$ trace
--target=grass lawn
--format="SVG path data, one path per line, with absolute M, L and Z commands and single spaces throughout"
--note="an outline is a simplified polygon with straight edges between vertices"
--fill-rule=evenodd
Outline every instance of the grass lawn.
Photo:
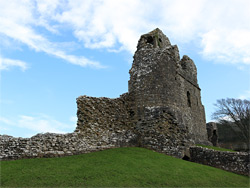
M 56 158 L 26 159 L 11 161 L 1 161 L 1 187 L 87 187 L 85 186 L 94 187 L 249 187 L 249 177 L 239 175 L 211 167 L 190 162 L 175 158 L 146 149 L 132 147 L 130 148 L 123 148 L 111 149 L 87 154 Z
M 230 149 L 229 149 L 212 146 L 208 146 L 199 144 L 196 145 L 199 146 L 210 149 L 213 149 L 219 151 L 225 151 L 236 152 L 238 152 Z

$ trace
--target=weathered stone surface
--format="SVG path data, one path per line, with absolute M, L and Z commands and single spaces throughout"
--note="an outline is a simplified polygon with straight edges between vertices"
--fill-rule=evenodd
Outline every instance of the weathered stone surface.
M 216 151 L 214 150 L 201 147 L 190 147 L 190 160 L 193 162 L 211 166 L 225 170 L 239 174 L 245 175 L 249 176 L 250 165 L 249 160 L 249 153 L 245 152 L 236 152 L 220 151 Z
M 77 114 L 78 118 L 77 127 L 74 133 L 64 134 L 40 134 L 30 138 L 16 138 L 4 136 L 0 136 L 0 153 L 2 159 L 14 159 L 28 157 L 46 157 L 77 154 L 109 148 L 127 146 L 136 146 L 145 147 L 177 157 L 182 158 L 186 150 L 195 143 L 199 143 L 208 144 L 206 133 L 205 116 L 204 108 L 201 102 L 200 89 L 197 80 L 197 72 L 195 64 L 187 55 L 180 59 L 178 48 L 176 45 L 171 45 L 170 41 L 158 28 L 151 32 L 141 36 L 134 57 L 133 65 L 129 72 L 130 76 L 128 92 L 115 99 L 81 96 L 77 98 Z
M 106 132 L 107 127 L 115 129 L 115 135 L 118 129 L 123 134 L 130 131 L 133 136 L 129 141 L 124 143 L 121 139 L 119 143 L 126 146 L 128 144 L 150 148 L 168 154 L 178 157 L 183 157 L 185 149 L 194 143 L 203 143 L 208 144 L 206 129 L 204 108 L 201 103 L 200 90 L 197 80 L 197 72 L 195 64 L 187 55 L 180 59 L 178 49 L 176 45 L 172 46 L 168 38 L 158 29 L 146 34 L 141 36 L 134 57 L 133 65 L 130 71 L 129 89 L 128 93 L 124 94 L 119 98 L 115 99 L 101 98 L 93 98 L 85 96 L 77 98 L 78 110 L 78 114 L 77 133 L 85 135 L 91 135 L 93 131 L 88 128 L 94 125 L 95 131 L 110 137 Z
M 207 139 L 204 108 L 201 102 L 200 89 L 197 80 L 197 70 L 195 64 L 188 56 L 184 56 L 180 60 L 178 49 L 176 45 L 172 45 L 167 37 L 158 29 L 147 34 L 142 35 L 138 43 L 137 50 L 134 56 L 134 62 L 130 70 L 129 91 L 116 99 L 81 96 L 77 98 L 77 117 L 78 115 L 77 127 L 74 133 L 62 134 L 44 133 L 46 134 L 38 134 L 30 138 L 17 138 L 6 135 L 0 135 L 0 160 L 41 157 L 56 157 L 68 155 L 72 155 L 117 147 L 136 146 L 147 148 L 170 155 L 181 158 L 190 158 L 192 161 L 220 168 L 241 174 L 248 175 L 249 167 L 249 154 L 243 153 L 235 153 L 214 151 L 198 147 L 190 147 L 195 143 L 210 144 Z M 209 127 L 209 139 L 215 146 L 217 142 L 213 134 L 216 129 L 213 125 Z
M 147 34 L 143 35 L 139 41 L 137 50 L 134 56 L 134 60 L 131 70 L 130 68 L 129 94 L 133 99 L 135 112 L 134 110 L 136 120 L 145 119 L 145 108 L 153 108 L 166 107 L 171 109 L 173 117 L 175 117 L 179 127 L 186 128 L 188 129 L 188 133 L 191 139 L 196 143 L 204 143 L 208 144 L 207 138 L 205 116 L 204 108 L 201 102 L 200 89 L 197 80 L 197 70 L 195 64 L 188 56 L 184 56 L 180 60 L 178 48 L 176 45 L 171 45 L 168 38 L 158 29 L 155 30 Z

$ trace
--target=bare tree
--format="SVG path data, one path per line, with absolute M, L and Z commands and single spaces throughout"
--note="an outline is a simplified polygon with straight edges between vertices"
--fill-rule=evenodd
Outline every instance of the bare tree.
M 222 124 L 226 124 L 231 125 L 233 122 L 241 131 L 243 136 L 245 141 L 246 141 L 247 145 L 249 144 L 249 140 L 250 120 L 250 101 L 248 100 L 235 99 L 231 98 L 226 98 L 228 99 L 221 99 L 216 101 L 218 102 L 214 105 L 218 108 L 217 109 L 212 115 L 212 118 L 217 120 Z

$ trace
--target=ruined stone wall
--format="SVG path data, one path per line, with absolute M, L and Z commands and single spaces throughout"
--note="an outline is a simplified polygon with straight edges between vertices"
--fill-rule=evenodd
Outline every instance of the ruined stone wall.
M 160 152 L 181 158 L 184 156 L 185 150 L 189 147 L 190 143 L 188 136 L 188 131 L 185 127 L 181 127 L 178 123 L 178 121 L 175 116 L 175 112 L 168 107 L 146 107 L 144 110 L 144 115 L 139 118 L 136 115 L 136 109 L 134 96 L 127 93 L 118 98 L 114 99 L 104 98 L 97 98 L 84 96 L 77 98 L 78 113 L 78 120 L 76 132 L 82 135 L 86 138 L 90 139 L 94 136 L 94 140 L 98 142 L 99 145 L 107 145 L 111 144 L 118 147 L 123 146 L 136 146 L 148 148 Z
M 74 133 L 64 134 L 54 134 L 52 133 L 38 134 L 30 138 L 17 138 L 5 135 L 0 135 L 0 159 L 3 160 L 27 158 L 54 157 L 92 152 L 109 148 L 119 147 L 136 146 L 148 148 L 160 152 L 177 157 L 182 158 L 186 149 L 191 145 L 188 135 L 188 130 L 184 127 L 180 126 L 175 116 L 175 111 L 167 107 L 147 107 L 145 110 L 145 118 L 140 120 L 135 120 L 134 115 L 135 117 L 133 106 L 134 102 L 128 94 L 124 94 L 119 98 L 113 99 L 82 96 L 77 99 L 77 104 L 78 108 L 77 112 L 78 118 L 77 127 Z
M 211 166 L 225 170 L 239 174 L 246 175 L 250 176 L 249 175 L 250 166 L 249 161 L 249 153 L 243 152 L 238 152 L 220 151 L 216 151 L 214 150 L 201 147 L 190 147 L 190 160 L 193 162 Z
M 126 101 L 128 97 L 126 93 L 119 98 L 112 99 L 103 97 L 99 98 L 83 96 L 77 98 L 77 114 L 78 118 L 76 132 L 81 135 L 88 139 L 94 140 L 98 145 L 107 145 L 111 144 L 119 146 L 124 146 L 133 145 L 133 142 L 135 135 L 133 132 L 134 122 L 129 118 L 134 115 Z
M 59 155 L 80 153 L 105 148 L 128 146 L 137 146 L 149 148 L 153 150 L 177 157 L 182 158 L 187 148 L 195 143 L 207 143 L 204 108 L 201 103 L 200 94 L 200 90 L 197 80 L 197 72 L 196 67 L 192 60 L 186 56 L 180 59 L 178 48 L 176 45 L 171 45 L 170 40 L 158 29 L 146 34 L 141 36 L 139 40 L 132 67 L 129 72 L 130 76 L 128 92 L 115 99 L 111 99 L 103 97 L 99 98 L 84 96 L 77 97 L 77 127 L 74 133 L 64 135 L 54 134 L 43 134 L 27 139 L 8 137 L 1 137 L 0 144 L 0 154 L 6 158 L 10 158 L 18 156 L 17 158 L 46 156 L 48 152 Z M 63 142 L 67 143 L 67 145 L 61 144 Z M 43 145 L 48 145 L 48 147 L 43 147 Z
M 128 120 L 129 116 L 129 112 L 124 102 L 126 95 L 116 99 L 100 98 L 82 96 L 77 99 L 78 109 L 77 113 L 78 117 L 77 127 L 74 133 L 64 134 L 56 134 L 50 133 L 42 134 L 38 134 L 30 138 L 17 138 L 5 135 L 0 135 L 0 159 L 5 160 L 12 159 L 46 157 L 53 157 L 85 153 L 110 148 L 126 146 L 133 146 L 135 135 L 130 127 L 131 126 Z
M 84 138 L 83 137 L 79 138 L 79 135 L 76 133 L 62 134 L 47 133 L 43 134 L 38 134 L 30 138 L 23 138 L 19 137 L 19 138 L 14 137 L 5 135 L 0 135 L 0 160 L 4 160 L 27 158 L 53 157 L 85 153 L 92 151 L 100 150 L 105 148 L 105 146 L 100 146 L 94 145 L 91 141 Z

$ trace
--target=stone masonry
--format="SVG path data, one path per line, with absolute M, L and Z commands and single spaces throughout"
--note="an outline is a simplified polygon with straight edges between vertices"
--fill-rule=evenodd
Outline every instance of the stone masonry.
M 249 176 L 250 165 L 249 162 L 249 153 L 245 152 L 236 152 L 222 151 L 218 151 L 211 149 L 200 147 L 190 147 L 190 160 L 193 162 L 211 166 L 235 173 Z
M 180 59 L 178 49 L 176 45 L 172 45 L 167 37 L 158 28 L 147 34 L 142 35 L 138 43 L 136 52 L 135 52 L 133 65 L 129 72 L 130 76 L 128 92 L 122 95 L 118 99 L 97 98 L 82 96 L 77 99 L 78 109 L 78 120 L 76 132 L 80 134 L 87 135 L 92 134 L 92 131 L 86 131 L 90 126 L 94 124 L 96 129 L 100 130 L 98 134 L 105 135 L 106 138 L 112 138 L 110 134 L 117 134 L 127 135 L 128 131 L 131 136 L 125 143 L 121 140 L 118 145 L 131 145 L 149 148 L 161 152 L 178 157 L 183 157 L 186 149 L 192 144 L 197 143 L 210 144 L 207 139 L 204 107 L 201 102 L 200 89 L 197 80 L 197 72 L 195 64 L 187 55 Z
M 0 135 L 0 155 L 1 159 L 14 159 L 36 157 L 45 157 L 69 155 L 83 153 L 115 147 L 137 146 L 147 148 L 180 158 L 184 156 L 189 147 L 196 143 L 203 144 L 210 144 L 207 139 L 204 108 L 201 102 L 200 89 L 197 80 L 197 72 L 195 64 L 188 56 L 184 56 L 180 59 L 178 48 L 176 45 L 172 45 L 167 37 L 157 28 L 151 32 L 141 36 L 134 57 L 133 65 L 129 72 L 130 78 L 128 85 L 128 92 L 115 99 L 81 96 L 77 98 L 77 117 L 78 115 L 77 127 L 74 133 L 64 134 L 55 134 L 49 133 L 36 135 L 30 138 L 16 138 L 4 135 Z

